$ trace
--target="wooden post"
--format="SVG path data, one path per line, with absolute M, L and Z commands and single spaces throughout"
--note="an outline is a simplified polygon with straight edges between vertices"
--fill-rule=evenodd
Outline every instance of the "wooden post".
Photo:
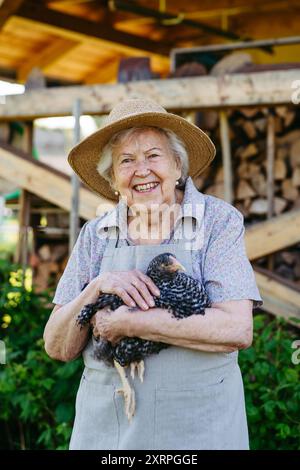
M 267 200 L 268 204 L 267 215 L 267 219 L 272 219 L 274 212 L 274 169 L 275 147 L 275 124 L 274 117 L 270 112 L 267 121 L 267 147 L 266 151 L 267 163 Z M 268 269 L 273 271 L 274 267 L 274 259 L 273 255 L 268 255 Z
M 31 196 L 30 192 L 24 189 L 21 189 L 20 200 L 19 223 L 19 235 L 18 242 L 15 259 L 16 262 L 22 265 L 23 275 L 28 263 L 28 233 L 30 225 L 30 210 Z M 32 154 L 33 138 L 33 122 L 26 122 L 24 130 L 24 134 L 22 142 L 22 149 L 26 152 L 31 155 Z
M 79 180 L 75 172 L 73 172 L 71 178 L 72 192 L 72 196 L 70 216 L 70 225 L 69 248 L 69 252 L 70 254 L 76 242 L 79 230 L 79 187 L 80 185 Z M 74 103 L 73 110 L 73 114 L 75 122 L 74 125 L 74 146 L 80 141 L 80 123 L 81 107 L 81 103 L 78 98 Z
M 226 111 L 219 111 L 220 125 L 221 144 L 222 150 L 222 156 L 224 172 L 224 198 L 226 202 L 232 204 L 233 200 L 233 180 L 232 173 L 231 154 L 230 141 L 228 120 Z

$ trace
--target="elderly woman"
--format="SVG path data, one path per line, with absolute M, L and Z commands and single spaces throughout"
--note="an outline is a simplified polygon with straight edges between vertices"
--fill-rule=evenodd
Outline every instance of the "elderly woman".
M 253 271 L 245 252 L 243 216 L 236 208 L 220 199 L 203 194 L 195 188 L 192 177 L 197 177 L 211 162 L 215 155 L 215 147 L 206 134 L 197 127 L 180 117 L 167 112 L 153 101 L 133 98 L 120 103 L 110 113 L 104 126 L 79 144 L 70 153 L 69 162 L 76 173 L 92 190 L 110 200 L 120 199 L 115 208 L 86 223 L 82 228 L 65 270 L 59 282 L 53 301 L 55 305 L 45 329 L 44 337 L 46 351 L 54 360 L 71 361 L 82 353 L 85 366 L 76 399 L 76 415 L 69 449 L 249 449 L 242 377 L 238 364 L 238 350 L 250 347 L 252 340 L 252 309 L 262 304 Z M 158 294 L 157 287 L 145 273 L 149 263 L 158 253 L 172 252 L 189 273 L 204 286 L 211 302 L 204 315 L 192 314 L 187 318 L 177 321 L 168 310 L 154 307 L 153 297 Z M 123 337 L 136 337 L 170 344 L 169 348 L 146 358 L 144 382 L 134 380 L 138 408 L 130 424 L 123 410 L 123 397 L 117 393 L 120 386 L 120 377 L 116 370 L 93 357 L 91 334 L 92 327 L 94 333 L 114 343 Z M 121 297 L 125 304 L 113 312 L 97 311 L 91 327 L 77 328 L 76 319 L 84 305 L 97 301 L 99 293 L 113 293 Z M 129 309 L 135 305 L 135 312 Z

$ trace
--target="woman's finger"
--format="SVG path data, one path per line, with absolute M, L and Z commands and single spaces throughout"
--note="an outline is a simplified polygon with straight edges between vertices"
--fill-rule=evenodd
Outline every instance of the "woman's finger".
M 138 271 L 138 275 L 141 280 L 146 284 L 148 288 L 152 293 L 153 295 L 158 296 L 160 295 L 160 292 L 158 288 L 149 276 L 146 275 L 140 271 Z
M 126 290 L 134 301 L 135 301 L 138 306 L 144 310 L 146 310 L 150 307 L 149 306 L 146 299 L 142 296 L 138 288 L 131 284 L 129 284 L 126 286 Z M 138 285 L 138 282 L 136 282 L 136 285 Z
M 155 303 L 152 295 L 149 289 L 148 288 L 147 284 L 145 284 L 145 282 L 137 277 L 135 277 L 131 282 L 131 283 L 139 292 L 149 307 L 154 307 Z
M 133 298 L 127 293 L 126 289 L 120 286 L 119 286 L 115 288 L 113 293 L 119 296 L 127 306 L 134 307 L 136 306 L 136 304 Z

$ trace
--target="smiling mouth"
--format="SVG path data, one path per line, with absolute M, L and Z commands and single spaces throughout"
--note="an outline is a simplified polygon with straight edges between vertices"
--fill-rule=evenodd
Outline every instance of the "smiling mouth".
M 158 182 L 150 182 L 152 183 L 140 184 L 133 186 L 133 189 L 138 192 L 140 193 L 145 192 L 149 192 L 156 188 L 159 184 Z

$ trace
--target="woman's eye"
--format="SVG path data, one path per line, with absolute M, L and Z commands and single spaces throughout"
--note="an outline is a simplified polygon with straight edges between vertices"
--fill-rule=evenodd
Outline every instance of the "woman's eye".
M 126 163 L 132 161 L 132 159 L 128 158 L 125 159 L 120 162 L 122 163 Z
M 157 157 L 160 155 L 155 154 L 151 154 L 149 157 L 150 158 Z

